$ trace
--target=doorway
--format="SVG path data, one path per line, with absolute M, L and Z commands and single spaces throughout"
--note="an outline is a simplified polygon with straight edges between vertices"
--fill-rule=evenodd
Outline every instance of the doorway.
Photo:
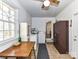
M 21 37 L 22 41 L 28 41 L 28 36 L 27 38 L 28 30 L 28 24 L 25 22 L 21 23 L 20 23 L 19 27 L 20 25 L 19 31 L 20 29 L 20 33 L 19 33 Z
M 47 22 L 46 25 L 46 38 L 51 38 L 51 21 L 49 22 Z
M 45 35 L 46 43 L 52 42 L 52 22 L 50 21 L 46 23 L 46 34 Z

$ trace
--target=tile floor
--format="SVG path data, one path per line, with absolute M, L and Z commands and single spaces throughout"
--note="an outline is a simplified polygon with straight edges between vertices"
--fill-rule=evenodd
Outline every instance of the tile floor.
M 65 54 L 60 54 L 54 46 L 53 44 L 46 44 L 47 46 L 48 51 L 50 59 L 73 59 L 69 56 L 71 55 Z

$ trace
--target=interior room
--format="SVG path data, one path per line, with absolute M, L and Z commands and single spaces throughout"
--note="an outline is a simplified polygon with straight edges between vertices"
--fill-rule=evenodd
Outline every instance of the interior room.
M 0 59 L 78 59 L 78 0 L 0 0 Z

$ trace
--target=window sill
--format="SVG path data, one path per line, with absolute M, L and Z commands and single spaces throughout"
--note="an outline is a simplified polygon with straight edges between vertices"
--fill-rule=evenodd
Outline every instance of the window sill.
M 18 41 L 14 39 L 17 39 L 15 38 L 11 38 L 6 40 L 0 41 L 0 47 L 7 44 L 8 43 L 14 41 Z

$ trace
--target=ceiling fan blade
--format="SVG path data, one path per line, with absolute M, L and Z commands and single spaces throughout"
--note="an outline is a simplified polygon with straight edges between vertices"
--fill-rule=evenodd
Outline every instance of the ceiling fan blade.
M 44 6 L 45 8 L 44 3 L 41 8 L 44 8 Z
M 48 10 L 49 8 L 49 6 L 45 7 L 47 6 L 44 6 L 44 3 L 41 8 L 44 10 Z
M 51 4 L 51 5 L 55 5 L 55 6 L 59 5 L 60 1 L 58 0 L 49 0 Z

